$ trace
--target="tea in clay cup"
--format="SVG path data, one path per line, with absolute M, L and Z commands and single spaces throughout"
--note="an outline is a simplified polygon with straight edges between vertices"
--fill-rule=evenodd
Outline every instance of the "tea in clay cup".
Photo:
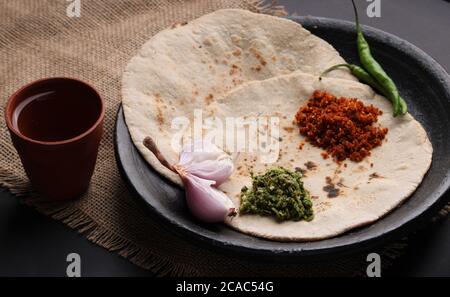
M 77 79 L 61 77 L 43 79 L 33 82 L 21 88 L 10 97 L 6 105 L 5 114 L 6 123 L 10 133 L 13 144 L 18 153 L 26 173 L 35 191 L 39 193 L 44 199 L 54 201 L 62 201 L 78 197 L 87 190 L 95 167 L 99 145 L 102 137 L 105 109 L 104 102 L 98 92 L 91 86 Z

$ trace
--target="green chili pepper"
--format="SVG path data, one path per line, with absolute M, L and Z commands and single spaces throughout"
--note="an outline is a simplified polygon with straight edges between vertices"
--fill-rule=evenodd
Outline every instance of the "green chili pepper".
M 342 67 L 345 67 L 349 69 L 353 75 L 357 77 L 360 81 L 365 83 L 369 85 L 386 97 L 388 97 L 388 93 L 366 70 L 361 67 L 357 65 L 351 64 L 338 64 L 327 69 L 320 75 L 319 80 L 321 80 L 323 76 L 330 72 Z M 403 114 L 407 112 L 407 108 L 406 103 L 403 98 L 399 97 L 400 102 L 400 106 Z
M 401 99 L 397 88 L 394 82 L 387 74 L 381 66 L 373 57 L 368 43 L 365 38 L 363 34 L 360 26 L 358 12 L 354 0 L 352 2 L 355 14 L 357 34 L 357 39 L 358 51 L 361 63 L 367 71 L 379 84 L 386 93 L 386 97 L 392 102 L 394 110 L 394 117 L 407 112 L 407 107 L 405 102 Z
M 378 82 L 366 71 L 361 67 L 357 65 L 351 64 L 339 64 L 329 68 L 323 72 L 322 73 L 319 78 L 321 80 L 324 75 L 339 68 L 345 67 L 349 69 L 354 76 L 355 76 L 361 81 L 371 86 L 381 93 L 384 94 L 385 92 Z
M 407 113 L 408 109 L 406 102 L 402 97 L 399 97 L 400 107 L 400 114 L 403 115 Z

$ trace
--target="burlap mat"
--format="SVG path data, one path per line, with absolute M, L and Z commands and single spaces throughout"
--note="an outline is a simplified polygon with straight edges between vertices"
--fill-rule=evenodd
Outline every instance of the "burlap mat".
M 177 22 L 187 21 L 221 8 L 239 8 L 279 15 L 284 13 L 283 8 L 265 1 L 217 0 L 153 0 L 119 0 L 101 1 L 81 0 L 82 7 L 80 19 L 66 17 L 67 0 L 17 0 L 0 2 L 0 96 L 2 112 L 7 98 L 19 87 L 36 79 L 53 76 L 70 76 L 89 82 L 98 89 L 107 103 L 104 138 L 101 145 L 96 169 L 89 192 L 77 201 L 58 206 L 41 204 L 36 196 L 32 193 L 16 152 L 11 144 L 5 123 L 2 116 L 0 143 L 1 152 L 0 169 L 0 185 L 7 188 L 13 193 L 22 197 L 26 203 L 79 231 L 91 241 L 125 257 L 134 263 L 158 274 L 228 276 L 232 275 L 257 276 L 349 275 L 364 273 L 367 264 L 362 254 L 336 260 L 331 263 L 320 263 L 296 265 L 284 265 L 254 263 L 223 255 L 198 247 L 162 230 L 137 203 L 130 195 L 120 177 L 115 162 L 113 144 L 113 131 L 117 109 L 120 103 L 120 84 L 121 74 L 128 61 L 145 41 L 160 30 Z M 398 242 L 382 248 L 378 251 L 384 256 L 383 264 L 390 263 L 386 259 L 398 256 L 404 246 L 404 242 Z

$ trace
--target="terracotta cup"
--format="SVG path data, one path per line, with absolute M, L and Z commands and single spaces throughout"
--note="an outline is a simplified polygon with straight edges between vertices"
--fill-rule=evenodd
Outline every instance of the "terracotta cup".
M 44 79 L 33 82 L 16 91 L 8 100 L 5 111 L 6 122 L 14 145 L 19 155 L 26 173 L 29 178 L 34 189 L 48 200 L 65 200 L 75 198 L 87 190 L 96 162 L 98 149 L 103 131 L 103 122 L 105 109 L 103 100 L 96 90 L 88 84 L 75 79 L 61 77 Z

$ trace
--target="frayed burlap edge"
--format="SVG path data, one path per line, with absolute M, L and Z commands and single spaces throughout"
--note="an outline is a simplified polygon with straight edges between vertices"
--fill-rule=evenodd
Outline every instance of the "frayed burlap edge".
M 78 208 L 73 204 L 66 205 L 63 207 L 59 207 L 40 201 L 38 195 L 32 191 L 29 183 L 4 170 L 0 170 L 0 186 L 7 189 L 14 195 L 18 197 L 22 203 L 34 208 L 39 212 L 61 222 L 80 233 L 92 242 L 120 255 L 140 267 L 149 270 L 156 275 L 161 276 L 169 275 L 174 276 L 200 276 L 199 271 L 193 267 L 176 263 L 169 259 L 165 259 L 156 256 L 145 248 L 137 246 L 136 244 L 118 235 L 98 224 L 88 215 L 83 210 Z M 287 14 L 283 6 L 279 5 L 276 0 L 243 0 L 249 5 L 250 10 L 261 13 L 279 16 L 285 16 Z M 403 254 L 407 243 L 407 237 L 381 248 L 378 252 L 383 256 L 383 268 L 385 269 L 391 266 L 394 260 Z M 442 218 L 444 218 L 450 213 L 450 202 L 432 220 L 437 221 Z M 365 271 L 361 270 L 352 274 L 356 276 L 365 276 Z
M 83 210 L 72 204 L 65 205 L 60 207 L 45 202 L 39 201 L 39 195 L 32 191 L 29 183 L 13 176 L 7 172 L 1 169 L 0 174 L 0 186 L 7 189 L 12 194 L 18 198 L 21 203 L 35 209 L 40 213 L 62 222 L 67 226 L 75 230 L 92 242 L 105 248 L 110 252 L 114 252 L 127 259 L 138 266 L 151 271 L 156 275 L 161 276 L 169 275 L 174 276 L 196 276 L 200 274 L 196 270 L 185 265 L 179 265 L 167 259 L 162 259 L 157 257 L 147 250 L 143 248 L 99 225 L 88 215 Z
M 62 222 L 69 227 L 77 231 L 92 242 L 120 255 L 138 266 L 148 270 L 159 276 L 171 275 L 174 276 L 194 276 L 201 275 L 195 268 L 177 264 L 170 260 L 157 257 L 151 252 L 144 247 L 140 247 L 128 240 L 99 225 L 88 215 L 74 204 L 70 204 L 60 207 L 41 201 L 38 194 L 32 191 L 29 182 L 25 181 L 16 175 L 1 169 L 0 170 L 0 187 L 6 188 L 9 192 L 19 198 L 21 203 L 34 208 L 40 213 Z M 283 6 L 277 4 L 277 0 L 243 0 L 248 6 L 249 10 L 260 13 L 278 16 L 285 16 L 287 14 Z

